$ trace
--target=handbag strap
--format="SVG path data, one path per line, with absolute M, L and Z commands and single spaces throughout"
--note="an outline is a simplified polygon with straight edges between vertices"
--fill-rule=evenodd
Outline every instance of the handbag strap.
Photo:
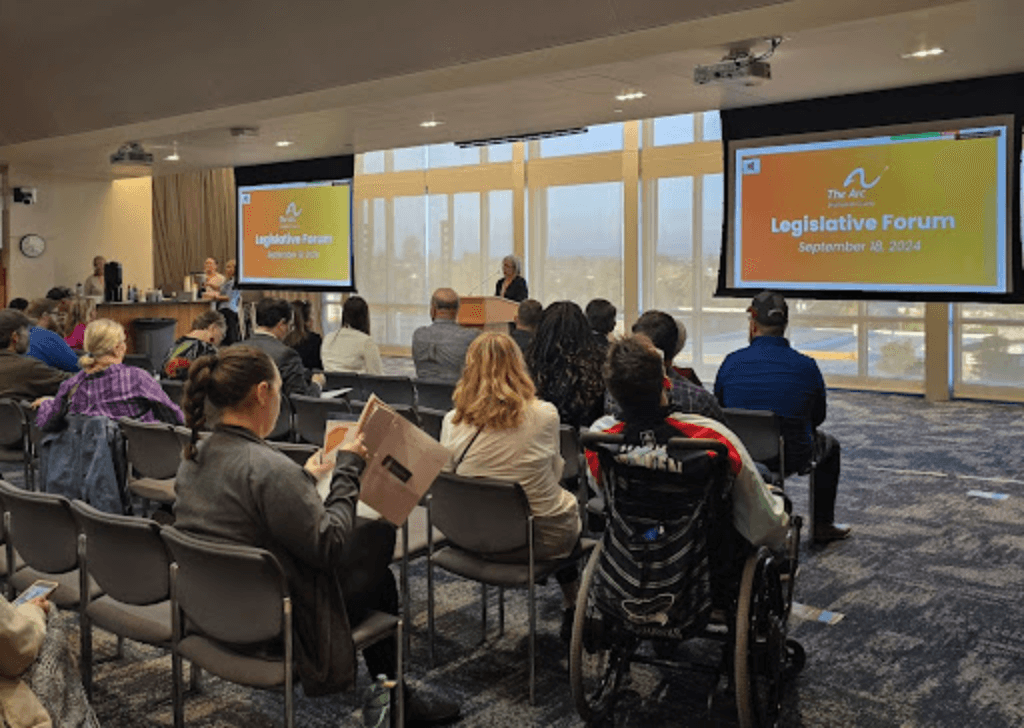
M 454 464 L 452 473 L 456 473 L 459 466 L 464 459 L 470 448 L 474 443 L 482 431 L 482 426 L 480 426 L 474 434 Z

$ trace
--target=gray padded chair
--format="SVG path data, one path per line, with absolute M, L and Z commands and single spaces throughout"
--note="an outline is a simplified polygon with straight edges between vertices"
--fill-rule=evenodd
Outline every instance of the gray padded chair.
M 30 484 L 29 463 L 29 457 L 26 447 L 26 434 L 27 424 L 20 404 L 12 399 L 4 398 L 0 400 L 0 467 L 16 463 L 23 468 L 26 484 Z
M 338 419 L 352 413 L 350 403 L 344 399 L 328 399 L 295 395 L 289 397 L 294 413 L 294 430 L 299 441 L 313 444 L 319 447 L 323 444 L 326 421 L 332 419 Z
M 350 389 L 346 397 L 354 399 L 364 399 L 366 398 L 363 394 L 362 379 L 362 375 L 354 372 L 325 372 L 326 384 L 323 388 L 326 391 L 330 391 L 342 389 Z
M 171 649 L 172 632 L 169 575 L 170 557 L 160 535 L 160 526 L 150 519 L 112 514 L 100 511 L 80 501 L 74 501 L 71 506 L 80 530 L 79 543 L 80 561 L 105 595 L 86 602 L 83 608 L 88 619 L 81 631 L 82 675 L 84 685 L 91 698 L 93 669 L 91 627 L 95 625 L 122 638 Z
M 430 663 L 434 663 L 434 603 L 432 570 L 435 564 L 452 573 L 482 583 L 483 634 L 486 639 L 487 585 L 499 586 L 499 624 L 502 630 L 504 613 L 503 589 L 507 587 L 527 588 L 528 592 L 529 626 L 529 698 L 532 705 L 535 699 L 536 583 L 546 579 L 563 567 L 588 555 L 597 542 L 583 538 L 572 554 L 565 559 L 537 562 L 534 558 L 534 525 L 527 498 L 519 484 L 484 478 L 472 478 L 441 472 L 427 495 L 428 528 L 436 526 L 448 537 L 449 545 L 428 556 L 428 632 Z M 500 563 L 486 558 L 523 550 L 527 552 L 526 563 Z
M 214 542 L 197 538 L 168 526 L 160 532 L 173 558 L 170 572 L 173 630 L 173 650 L 172 655 L 174 728 L 184 727 L 183 692 L 181 664 L 182 657 L 225 680 L 253 687 L 284 689 L 285 727 L 294 728 L 292 604 L 286 577 L 277 559 L 268 551 L 252 547 Z M 404 725 L 402 692 L 403 668 L 401 649 L 402 622 L 397 616 L 375 612 L 362 623 L 352 627 L 352 639 L 358 651 L 394 633 L 398 644 L 397 725 Z M 279 639 L 283 642 L 283 653 L 278 657 L 244 654 L 234 649 L 239 646 L 257 646 Z
M 415 380 L 417 399 L 417 408 L 425 407 L 446 412 L 453 408 L 452 397 L 455 385 L 450 383 L 422 380 Z
M 271 440 L 286 441 L 291 442 L 294 434 L 293 425 L 293 409 L 289 398 L 282 395 L 280 399 L 280 407 L 278 419 L 273 429 L 266 439 Z
M 15 563 L 15 552 L 26 564 L 8 579 L 16 592 L 21 592 L 38 579 L 54 580 L 60 586 L 50 595 L 50 601 L 64 609 L 76 609 L 80 607 L 83 588 L 87 588 L 89 598 L 97 598 L 102 592 L 94 581 L 79 569 L 78 530 L 69 500 L 59 495 L 26 491 L 0 480 L 0 499 L 4 507 L 5 529 L 8 537 L 6 544 L 8 563 Z
M 315 445 L 302 443 L 295 443 L 275 442 L 277 443 L 268 443 L 277 450 L 283 453 L 299 465 L 304 466 L 310 456 L 317 452 L 320 448 Z
M 172 402 L 180 406 L 182 402 L 185 382 L 181 380 L 163 379 L 159 382 L 162 388 Z
M 561 480 L 563 487 L 576 495 L 579 503 L 585 506 L 587 497 L 586 480 L 583 476 L 581 462 L 583 452 L 580 443 L 580 434 L 578 429 L 570 425 L 561 424 L 559 429 L 560 447 L 560 453 L 564 462 Z
M 371 393 L 390 405 L 401 405 L 416 406 L 416 391 L 412 380 L 409 376 L 391 375 L 382 375 L 360 374 L 360 380 L 362 393 L 359 397 L 352 396 L 366 401 Z
M 775 413 L 768 410 L 751 410 L 739 408 L 724 408 L 728 426 L 740 439 L 755 462 L 759 463 L 778 462 L 778 470 L 769 469 L 772 484 L 784 489 L 787 472 L 785 461 L 785 444 L 782 432 L 782 421 Z M 813 535 L 813 526 L 815 495 L 815 484 L 814 471 L 816 464 L 812 459 L 805 470 L 798 474 L 808 475 L 808 511 L 807 526 Z
M 175 477 L 181 461 L 182 444 L 173 426 L 161 423 L 144 423 L 124 417 L 119 424 L 126 441 L 128 462 L 135 477 L 129 477 L 128 489 L 143 500 L 143 515 L 149 515 L 151 501 L 172 506 L 175 500 Z
M 440 440 L 443 419 L 448 412 L 427 407 L 418 407 L 417 411 L 420 421 L 420 427 L 435 439 Z

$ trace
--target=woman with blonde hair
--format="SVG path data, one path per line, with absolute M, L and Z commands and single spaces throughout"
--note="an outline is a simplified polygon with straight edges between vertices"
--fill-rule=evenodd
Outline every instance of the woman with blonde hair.
M 93 298 L 85 297 L 76 297 L 70 304 L 66 328 L 69 333 L 64 337 L 67 344 L 74 349 L 82 349 L 84 345 L 84 335 L 87 325 L 96 318 L 96 303 Z
M 543 561 L 565 557 L 573 552 L 580 535 L 581 523 L 575 497 L 559 485 L 564 464 L 560 454 L 559 415 L 553 404 L 538 399 L 519 346 L 505 333 L 484 332 L 473 341 L 468 350 L 464 369 L 453 395 L 454 409 L 444 417 L 440 442 L 452 453 L 448 469 L 460 475 L 489 477 L 519 483 L 526 494 L 534 520 L 535 558 Z M 573 566 L 556 573 L 563 592 L 563 639 L 567 639 L 571 630 L 577 587 L 577 568 Z M 507 562 L 519 562 L 527 560 L 525 553 L 508 555 Z
M 121 324 L 108 319 L 97 319 L 86 326 L 84 338 L 85 353 L 79 360 L 82 371 L 62 383 L 55 398 L 44 398 L 39 403 L 36 425 L 42 429 L 60 412 L 62 399 L 68 399 L 67 414 L 104 416 L 114 419 L 129 417 L 146 422 L 164 422 L 179 424 L 183 421 L 181 409 L 170 400 L 157 381 L 143 369 L 122 364 L 127 349 L 125 332 Z

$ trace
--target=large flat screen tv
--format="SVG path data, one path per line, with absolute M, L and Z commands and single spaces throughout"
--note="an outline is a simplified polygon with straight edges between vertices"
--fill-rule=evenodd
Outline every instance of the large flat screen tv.
M 235 169 L 237 204 L 237 257 L 239 286 L 245 288 L 298 289 L 341 291 L 355 290 L 352 233 L 352 157 L 341 157 Z
M 1005 297 L 1014 292 L 1015 276 L 1012 232 L 1014 117 L 1005 115 L 728 141 L 727 206 L 719 293 L 738 296 L 769 287 L 795 296 L 924 300 Z

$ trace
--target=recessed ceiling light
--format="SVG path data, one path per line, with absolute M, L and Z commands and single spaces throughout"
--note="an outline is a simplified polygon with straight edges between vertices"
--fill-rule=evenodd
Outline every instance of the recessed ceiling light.
M 277 147 L 286 147 L 291 146 L 294 142 L 287 140 L 280 140 L 275 143 Z
M 615 97 L 618 101 L 627 101 L 638 100 L 643 98 L 647 95 L 641 91 L 631 91 L 629 92 L 624 92 L 620 94 Z
M 430 119 L 420 123 L 420 126 L 424 128 L 433 128 L 441 125 L 445 122 L 434 119 Z
M 923 49 L 909 53 L 901 54 L 901 58 L 906 59 L 923 59 L 940 55 L 945 52 L 943 48 L 939 47 L 931 47 L 933 48 Z

